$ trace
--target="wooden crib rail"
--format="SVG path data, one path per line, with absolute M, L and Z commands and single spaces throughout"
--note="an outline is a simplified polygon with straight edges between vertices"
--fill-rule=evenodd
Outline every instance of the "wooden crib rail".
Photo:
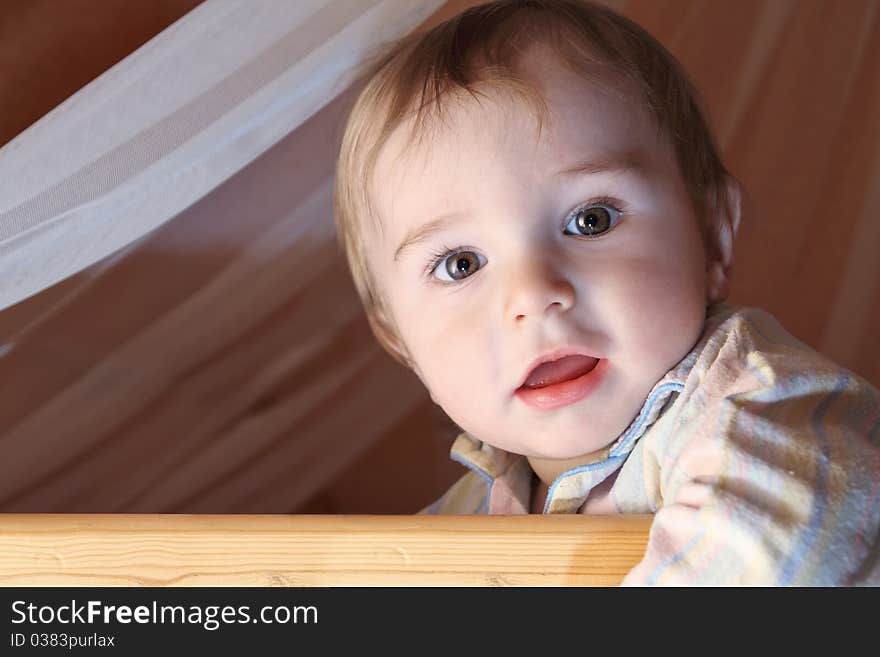
M 0 514 L 0 586 L 561 586 L 616 586 L 644 553 L 651 516 L 371 516 L 331 515 L 122 515 Z

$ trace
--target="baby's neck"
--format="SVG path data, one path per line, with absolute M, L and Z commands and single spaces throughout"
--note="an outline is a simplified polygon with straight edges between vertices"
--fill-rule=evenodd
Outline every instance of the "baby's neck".
M 545 492 L 561 474 L 576 467 L 604 460 L 609 456 L 609 447 L 605 447 L 589 454 L 568 459 L 549 459 L 537 457 L 527 457 L 528 462 L 543 486 Z

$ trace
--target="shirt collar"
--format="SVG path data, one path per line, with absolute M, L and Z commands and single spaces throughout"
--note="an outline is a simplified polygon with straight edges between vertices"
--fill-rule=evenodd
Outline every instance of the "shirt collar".
M 677 397 L 708 339 L 717 327 L 735 308 L 722 302 L 707 309 L 707 321 L 702 335 L 693 349 L 651 388 L 640 411 L 627 428 L 607 449 L 607 456 L 595 462 L 573 468 L 559 475 L 549 488 L 543 513 L 577 513 L 592 489 L 619 469 L 639 440 L 673 403 Z M 450 453 L 451 457 L 477 473 L 484 479 L 488 488 L 488 514 L 528 513 L 531 493 L 532 471 L 526 457 L 488 445 L 466 432 L 461 432 L 453 443 Z

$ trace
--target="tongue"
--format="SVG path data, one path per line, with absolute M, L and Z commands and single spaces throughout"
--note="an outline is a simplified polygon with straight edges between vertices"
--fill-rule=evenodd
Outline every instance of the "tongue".
M 580 355 L 565 356 L 558 360 L 541 364 L 533 370 L 523 385 L 526 388 L 540 388 L 576 378 L 592 370 L 598 362 L 596 358 Z

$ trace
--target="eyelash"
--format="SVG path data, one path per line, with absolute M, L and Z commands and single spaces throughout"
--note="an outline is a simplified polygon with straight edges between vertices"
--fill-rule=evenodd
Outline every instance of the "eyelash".
M 441 262 L 449 256 L 455 253 L 474 250 L 474 248 L 462 245 L 455 247 L 444 246 L 441 249 L 431 254 L 427 263 L 424 274 L 428 279 L 442 285 L 460 284 L 462 280 L 455 283 L 438 280 L 432 275 Z M 602 196 L 590 200 L 576 207 L 566 218 L 563 227 L 568 224 L 572 216 L 585 208 L 597 205 L 607 206 L 618 213 L 617 222 L 627 213 L 626 206 L 618 199 L 607 196 Z M 593 240 L 599 239 L 610 230 L 597 237 L 591 237 L 581 236 L 586 239 Z

